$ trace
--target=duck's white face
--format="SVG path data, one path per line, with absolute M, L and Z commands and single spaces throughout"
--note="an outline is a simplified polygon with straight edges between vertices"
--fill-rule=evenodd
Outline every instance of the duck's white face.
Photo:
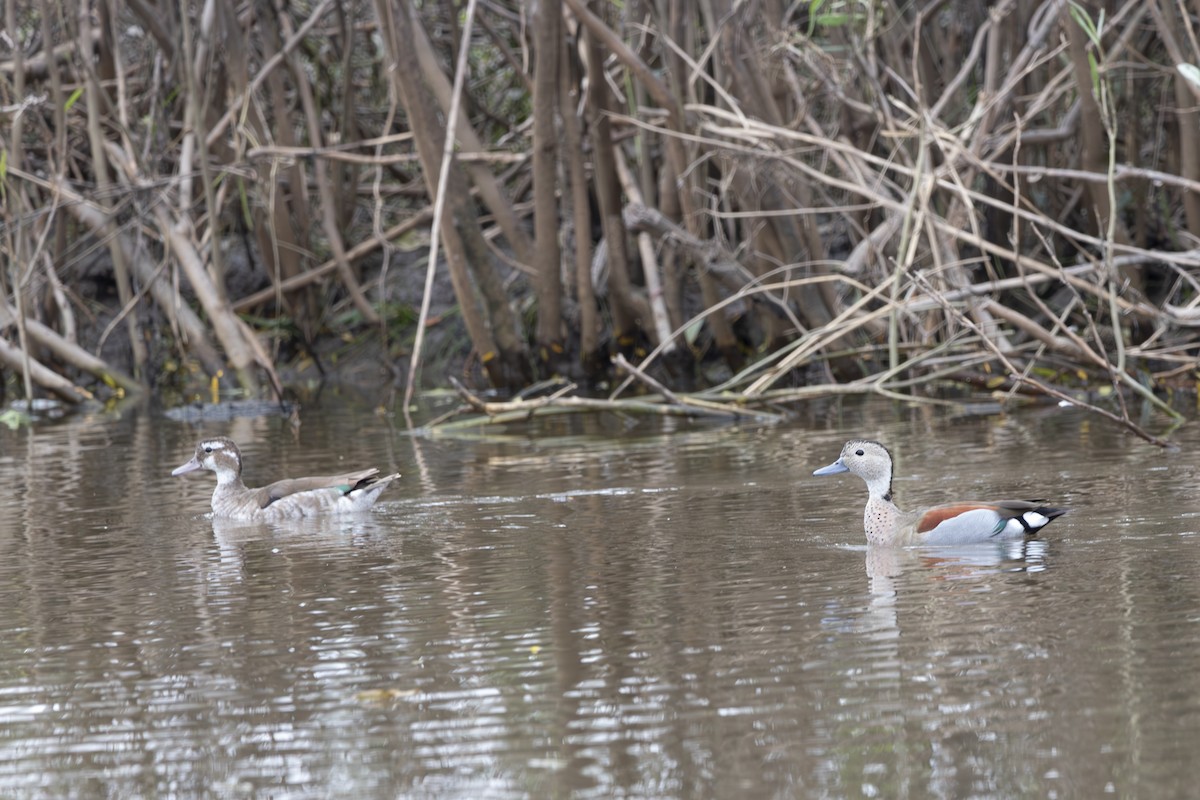
M 217 474 L 219 479 L 226 474 L 231 473 L 235 476 L 241 472 L 241 455 L 235 443 L 224 436 L 203 440 L 197 444 L 193 458 L 171 472 L 173 476 L 178 476 L 199 470 L 210 470 Z

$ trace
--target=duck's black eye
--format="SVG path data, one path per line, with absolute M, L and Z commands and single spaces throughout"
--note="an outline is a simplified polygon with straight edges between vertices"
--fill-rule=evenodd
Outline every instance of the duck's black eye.
M 210 446 L 205 446 L 204 451 L 207 453 L 211 453 L 214 449 Z
M 864 451 L 861 449 L 855 450 L 855 454 L 860 457 L 864 455 Z

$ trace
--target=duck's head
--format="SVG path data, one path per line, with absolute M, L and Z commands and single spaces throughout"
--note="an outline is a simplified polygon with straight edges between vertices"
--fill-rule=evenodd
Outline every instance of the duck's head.
M 885 446 L 876 442 L 863 440 L 851 440 L 844 445 L 838 459 L 828 466 L 815 470 L 813 474 L 819 476 L 849 472 L 858 476 L 865 481 L 871 493 L 890 499 L 893 465 L 891 454 Z
M 231 440 L 225 437 L 216 437 L 203 440 L 197 444 L 194 455 L 189 461 L 173 470 L 171 476 L 179 476 L 200 470 L 208 470 L 216 473 L 219 482 L 240 476 L 242 468 L 242 458 L 237 445 Z

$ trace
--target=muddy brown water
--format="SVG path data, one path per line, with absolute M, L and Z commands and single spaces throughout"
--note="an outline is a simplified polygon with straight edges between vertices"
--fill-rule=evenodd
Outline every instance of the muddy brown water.
M 1179 452 L 1165 454 L 1075 412 L 1056 409 L 978 418 L 884 404 L 814 407 L 782 427 L 718 426 L 636 419 L 562 420 L 470 437 L 412 439 L 369 410 L 307 410 L 298 436 L 280 420 L 237 420 L 199 428 L 142 414 L 71 419 L 33 430 L 0 431 L 0 797 L 655 797 L 1194 797 L 1200 774 L 1200 425 L 1178 431 Z M 1045 498 L 1074 509 L 1031 542 L 999 546 L 869 552 L 860 527 L 865 488 L 854 476 L 811 477 L 852 436 L 885 440 L 900 461 L 895 490 L 903 506 L 988 496 Z M 225 524 L 205 517 L 212 478 L 171 479 L 201 433 L 231 435 L 243 444 L 251 481 L 373 464 L 405 473 L 371 514 L 267 526 Z

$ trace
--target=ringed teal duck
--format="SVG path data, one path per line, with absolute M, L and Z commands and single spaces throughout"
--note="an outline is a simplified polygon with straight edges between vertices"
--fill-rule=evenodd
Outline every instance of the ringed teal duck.
M 960 544 L 1019 539 L 1035 533 L 1054 519 L 1066 513 L 1067 509 L 1048 507 L 1036 501 L 955 502 L 915 512 L 904 512 L 895 505 L 892 492 L 893 460 L 887 448 L 873 441 L 852 440 L 846 443 L 835 463 L 813 471 L 818 476 L 850 472 L 866 481 L 869 494 L 864 513 L 864 528 L 869 543 L 875 545 L 929 545 Z
M 262 522 L 301 518 L 319 514 L 364 511 L 370 508 L 389 483 L 399 477 L 399 472 L 381 477 L 375 468 L 336 475 L 285 479 L 257 489 L 247 488 L 242 479 L 242 456 L 236 444 L 227 437 L 216 437 L 200 441 L 191 460 L 172 471 L 174 477 L 201 470 L 209 470 L 216 474 L 217 484 L 211 502 L 214 516 L 233 520 Z

